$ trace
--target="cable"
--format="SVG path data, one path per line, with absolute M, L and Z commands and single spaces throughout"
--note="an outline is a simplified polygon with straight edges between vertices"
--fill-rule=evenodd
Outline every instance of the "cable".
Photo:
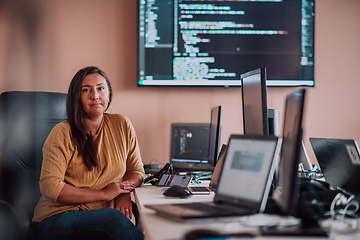
M 351 213 L 356 213 L 359 208 L 359 203 L 357 201 L 353 200 L 355 197 L 353 194 L 347 201 L 346 205 L 343 211 L 342 218 L 342 220 L 344 220 L 346 213 L 347 215 L 348 210 L 351 206 L 355 206 L 355 210 L 349 211 Z
M 356 231 L 357 231 L 358 225 L 357 223 L 355 227 L 354 228 L 350 221 L 346 221 L 345 216 L 350 216 L 356 218 L 358 217 L 354 214 L 359 210 L 359 204 L 358 202 L 354 200 L 355 196 L 356 195 L 352 195 L 348 198 L 343 194 L 342 193 L 338 193 L 334 198 L 331 204 L 330 209 L 331 220 L 332 222 L 330 226 L 333 229 L 339 232 L 339 231 L 343 231 L 352 232 L 349 230 Z M 345 207 L 341 209 L 337 210 L 335 210 L 335 206 L 345 205 Z M 350 210 L 348 210 L 352 207 L 354 207 L 354 209 Z M 343 224 L 345 224 L 346 228 Z
M 335 219 L 335 205 L 340 205 L 344 199 L 343 200 L 344 196 L 346 199 L 345 195 L 344 195 L 341 193 L 337 193 L 337 195 L 336 195 L 331 203 L 330 208 L 330 214 L 332 219 Z M 348 199 L 344 200 L 346 201 Z
M 172 164 L 168 163 L 166 163 L 166 165 L 156 173 L 151 176 L 147 177 L 144 181 L 144 185 L 145 184 L 149 182 L 154 182 L 154 184 L 155 184 L 154 180 L 155 182 L 161 175 L 165 173 L 171 169 L 172 169 Z

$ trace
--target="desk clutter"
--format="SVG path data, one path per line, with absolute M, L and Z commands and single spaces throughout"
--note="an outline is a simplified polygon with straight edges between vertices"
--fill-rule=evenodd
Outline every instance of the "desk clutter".
M 244 130 L 248 134 L 240 135 L 232 134 L 229 139 L 215 155 L 209 149 L 218 148 L 219 144 L 220 107 L 218 107 L 215 116 L 212 112 L 211 124 L 216 123 L 214 128 L 207 128 L 206 124 L 195 125 L 191 124 L 178 124 L 172 125 L 172 138 L 170 160 L 159 172 L 149 176 L 145 181 L 156 185 L 161 176 L 167 172 L 178 174 L 190 175 L 192 179 L 186 186 L 176 183 L 178 190 L 186 191 L 186 201 L 174 204 L 172 202 L 152 203 L 144 205 L 146 208 L 154 210 L 156 214 L 162 217 L 187 224 L 196 224 L 197 221 L 202 222 L 214 223 L 229 216 L 239 218 L 253 216 L 267 216 L 277 221 L 261 221 L 259 217 L 253 225 L 258 225 L 258 230 L 256 234 L 242 231 L 233 232 L 209 231 L 205 229 L 193 229 L 183 234 L 184 239 L 198 239 L 210 237 L 244 237 L 249 238 L 257 235 L 268 236 L 314 236 L 328 237 L 335 232 L 342 233 L 348 231 L 352 233 L 360 232 L 359 224 L 360 178 L 360 157 L 357 145 L 354 140 L 336 140 L 311 138 L 310 140 L 320 166 L 312 165 L 308 157 L 302 138 L 302 118 L 306 93 L 306 89 L 302 89 L 286 96 L 282 137 L 266 134 L 248 133 L 257 128 L 248 121 Z M 191 186 L 190 182 L 199 181 L 203 176 L 196 174 L 209 171 L 213 173 L 210 184 L 214 184 L 214 193 L 204 202 L 192 202 L 195 197 L 189 190 Z M 201 156 L 190 155 L 197 149 L 193 144 L 188 152 L 188 138 L 207 133 L 209 137 L 204 140 L 209 143 L 207 149 L 209 154 Z M 172 186 L 164 191 L 164 199 L 168 193 L 177 187 Z M 285 225 L 280 219 L 288 219 Z M 172 179 L 167 178 L 170 187 Z M 237 211 L 244 208 L 248 211 Z M 218 139 L 210 142 L 209 139 Z M 185 156 L 181 155 L 186 152 Z

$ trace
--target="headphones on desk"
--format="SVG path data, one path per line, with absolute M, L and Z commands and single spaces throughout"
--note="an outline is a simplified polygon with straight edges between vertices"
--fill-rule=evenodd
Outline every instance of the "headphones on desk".
M 163 174 L 168 173 L 172 173 L 173 171 L 173 165 L 169 163 L 166 163 L 166 165 L 156 173 L 148 177 L 144 180 L 144 184 L 148 183 L 152 183 L 150 184 L 155 185 L 158 179 L 160 179 Z

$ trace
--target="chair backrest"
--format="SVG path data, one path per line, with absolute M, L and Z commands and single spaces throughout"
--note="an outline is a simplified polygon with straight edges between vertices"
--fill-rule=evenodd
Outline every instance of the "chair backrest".
M 33 214 L 33 210 L 41 195 L 39 189 L 39 179 L 42 161 L 42 150 L 43 144 L 52 128 L 58 123 L 66 119 L 66 94 L 62 93 L 46 92 L 33 92 L 14 91 L 10 92 L 3 92 L 0 96 L 0 204 L 5 203 L 15 213 L 19 223 L 18 231 L 22 232 L 22 228 L 27 229 Z

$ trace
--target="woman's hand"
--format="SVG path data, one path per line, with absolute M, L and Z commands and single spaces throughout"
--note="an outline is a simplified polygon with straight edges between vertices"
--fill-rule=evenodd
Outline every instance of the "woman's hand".
M 122 212 L 127 218 L 131 219 L 132 215 L 133 215 L 132 208 L 132 203 L 130 193 L 124 193 L 126 194 L 121 194 L 114 199 L 114 208 Z
M 118 195 L 114 200 L 114 208 L 122 212 L 127 218 L 131 219 L 131 218 L 133 214 L 132 207 L 132 203 L 130 193 L 134 188 L 139 186 L 143 181 L 143 180 L 142 176 L 137 173 L 133 172 L 130 172 L 125 175 L 123 179 L 124 181 L 119 183 L 123 186 L 123 190 L 130 190 L 129 192 L 122 194 Z
M 134 188 L 134 184 L 128 181 L 120 181 L 118 182 L 113 182 L 108 185 L 103 191 L 106 197 L 106 200 L 109 201 L 113 199 L 119 195 L 120 194 L 126 193 L 130 193 Z

